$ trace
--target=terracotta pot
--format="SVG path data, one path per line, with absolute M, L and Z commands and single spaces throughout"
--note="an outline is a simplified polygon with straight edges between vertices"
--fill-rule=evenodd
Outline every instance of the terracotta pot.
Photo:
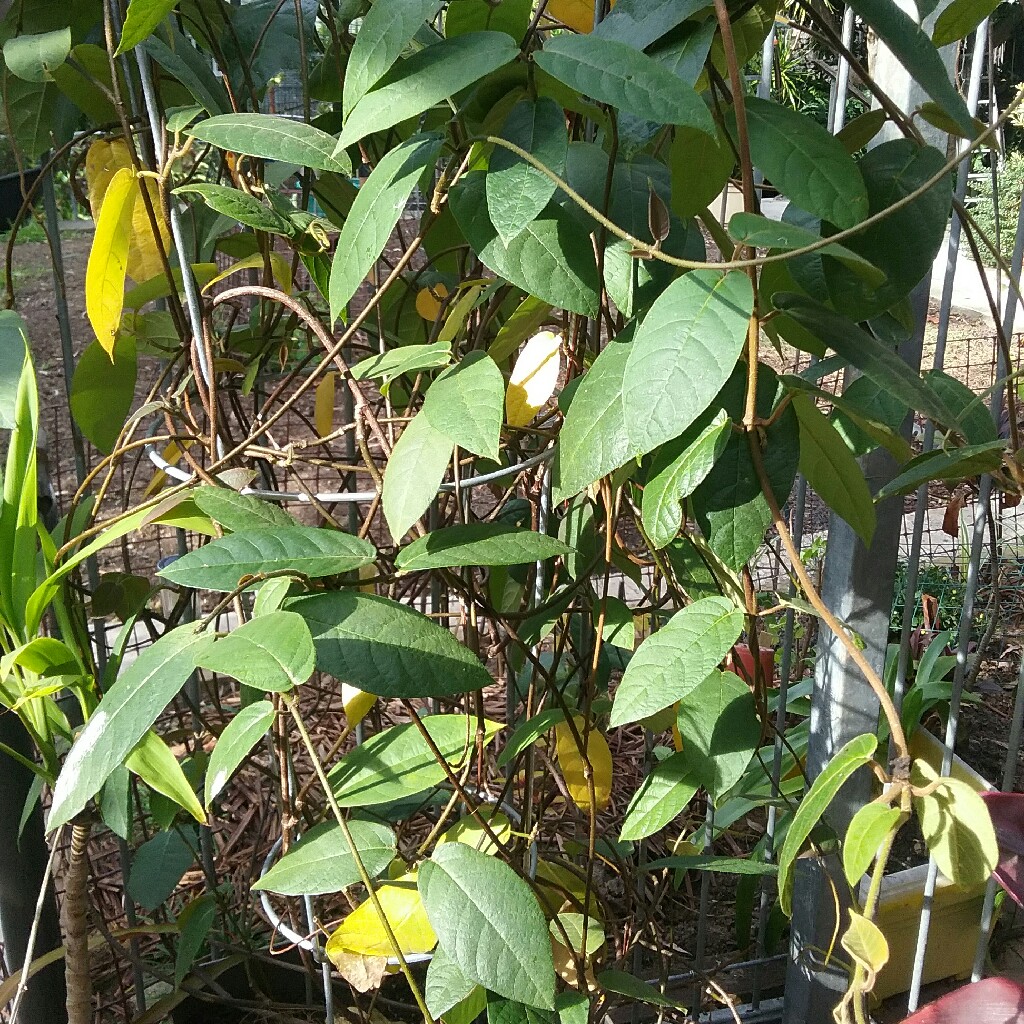
M 755 675 L 755 666 L 753 653 L 749 645 L 738 643 L 733 648 L 726 660 L 727 667 L 752 686 Z M 775 675 L 774 649 L 761 647 L 759 651 L 761 674 L 766 686 L 776 686 Z

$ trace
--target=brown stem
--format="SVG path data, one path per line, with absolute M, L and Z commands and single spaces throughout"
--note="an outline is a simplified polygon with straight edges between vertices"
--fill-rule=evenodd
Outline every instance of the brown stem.
M 88 901 L 89 865 L 87 855 L 90 825 L 79 823 L 72 827 L 69 862 L 65 877 L 65 890 L 62 909 L 64 934 L 68 1024 L 92 1024 L 93 1017 L 91 977 L 88 946 Z

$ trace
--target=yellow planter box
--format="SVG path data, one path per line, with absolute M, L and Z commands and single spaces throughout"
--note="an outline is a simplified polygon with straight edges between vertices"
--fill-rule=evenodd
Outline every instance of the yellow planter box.
M 985 886 L 964 888 L 956 886 L 939 874 L 935 890 L 923 978 L 925 984 L 952 977 L 957 978 L 969 976 L 972 970 L 979 933 Z M 890 954 L 888 963 L 876 980 L 874 994 L 879 1000 L 907 991 L 910 987 L 927 871 L 927 864 L 886 875 L 881 889 L 877 923 L 887 938 Z M 943 747 L 929 732 L 919 729 L 910 741 L 912 756 L 925 760 L 938 771 L 941 767 Z M 980 792 L 994 787 L 958 757 L 954 757 L 951 776 L 965 782 Z

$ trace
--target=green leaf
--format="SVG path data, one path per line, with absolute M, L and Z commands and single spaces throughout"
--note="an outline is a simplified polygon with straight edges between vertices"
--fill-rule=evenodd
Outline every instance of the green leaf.
M 400 572 L 409 572 L 468 566 L 486 566 L 515 565 L 539 561 L 570 553 L 572 549 L 554 537 L 510 525 L 495 522 L 460 525 L 435 530 L 402 549 L 396 558 L 395 565 Z
M 309 680 L 315 666 L 315 652 L 310 630 L 302 617 L 293 612 L 280 610 L 263 614 L 233 630 L 201 655 L 197 663 L 207 670 L 232 677 L 260 691 L 285 692 Z
M 385 697 L 419 698 L 471 692 L 492 685 L 490 674 L 480 660 L 445 628 L 404 604 L 373 595 L 348 590 L 306 596 L 289 603 L 289 607 L 304 617 L 312 632 L 318 668 L 359 689 Z
M 361 881 L 356 861 L 338 823 L 332 820 L 316 826 L 304 834 L 298 841 L 264 876 L 251 886 L 255 891 L 267 891 L 289 896 L 326 894 L 340 892 Z M 349 822 L 349 830 L 359 856 L 368 875 L 374 879 L 389 865 L 396 855 L 396 840 L 393 832 L 382 824 L 354 819 Z
M 983 395 L 977 394 L 964 383 L 940 370 L 933 370 L 924 372 L 924 379 L 938 396 L 959 417 L 955 428 L 964 438 L 969 445 L 981 445 L 998 439 L 998 432 L 991 413 Z
M 957 418 L 924 379 L 891 349 L 848 319 L 805 297 L 787 294 L 775 296 L 775 304 L 799 323 L 818 335 L 843 358 L 859 369 L 874 382 L 907 405 L 946 425 L 955 425 Z
M 694 271 L 676 280 L 657 300 L 637 330 L 624 371 L 622 393 L 625 427 L 632 447 L 641 455 L 678 436 L 707 408 L 729 378 L 744 345 L 754 298 L 749 278 L 742 272 L 723 273 L 710 270 Z
M 286 570 L 311 578 L 337 575 L 372 563 L 377 553 L 368 541 L 330 529 L 293 525 L 289 526 L 246 530 L 213 540 L 201 547 L 178 558 L 159 573 L 164 578 L 179 585 L 223 592 L 234 591 L 242 577 L 276 571 Z
M 597 974 L 596 982 L 607 992 L 623 996 L 633 1002 L 640 1002 L 672 1009 L 681 1009 L 680 1004 L 648 983 L 625 972 L 617 970 L 607 970 Z
M 842 145 L 814 120 L 786 107 L 769 101 L 750 97 L 746 103 L 751 155 L 754 163 L 775 185 L 799 207 L 842 228 L 852 227 L 868 216 L 868 194 L 861 172 Z
M 194 633 L 190 627 L 182 627 L 166 634 L 145 650 L 125 669 L 103 697 L 68 754 L 54 791 L 48 826 L 51 831 L 75 817 L 143 737 L 194 671 L 197 659 L 213 641 L 213 635 Z
M 908 413 L 908 407 L 866 376 L 858 376 L 834 402 L 830 420 L 854 456 L 861 456 L 884 444 L 902 463 L 911 457 L 909 446 L 898 433 Z M 787 375 L 786 383 L 794 383 Z M 893 444 L 898 446 L 899 451 L 894 450 Z
M 851 821 L 842 848 L 844 873 L 851 887 L 856 888 L 874 860 L 884 839 L 894 828 L 901 815 L 899 808 L 877 803 L 868 803 L 859 809 Z
M 115 341 L 112 359 L 97 341 L 91 342 L 82 353 L 75 368 L 71 386 L 70 403 L 71 412 L 82 434 L 101 452 L 109 455 L 114 449 L 133 402 L 137 372 L 136 344 L 133 335 L 120 331 Z
M 0 429 L 11 430 L 15 424 L 14 414 L 19 384 L 25 364 L 27 350 L 27 338 L 24 322 L 19 314 L 13 310 L 0 310 Z
M 436 134 L 414 136 L 388 152 L 379 162 L 358 192 L 340 233 L 331 271 L 329 294 L 332 320 L 337 320 L 381 254 L 399 219 L 416 184 L 426 169 L 433 166 L 440 150 L 441 140 Z
M 165 26 L 165 32 L 171 41 L 170 47 L 160 38 L 153 35 L 140 44 L 145 51 L 161 68 L 178 81 L 205 110 L 212 115 L 218 115 L 231 109 L 231 103 L 223 83 L 215 77 L 209 58 L 193 46 L 191 42 L 175 30 L 167 31 Z
M 385 469 L 382 492 L 382 509 L 392 536 L 398 542 L 426 511 L 438 492 L 453 455 L 454 443 L 448 436 L 432 426 L 421 411 L 404 428 Z
M 713 416 L 703 415 L 678 438 L 662 446 L 655 454 L 642 497 L 642 522 L 651 541 L 658 549 L 666 546 L 678 535 L 682 519 L 682 503 L 709 474 L 729 437 L 731 422 L 723 410 L 718 410 Z
M 353 378 L 357 380 L 371 379 L 380 380 L 385 385 L 400 376 L 443 367 L 450 363 L 452 355 L 450 343 L 436 342 L 432 344 L 403 346 L 362 360 L 352 366 L 351 371 Z
M 721 799 L 742 777 L 758 744 L 761 732 L 753 694 L 748 685 L 732 673 L 713 670 L 707 677 L 680 700 L 677 722 L 683 745 L 682 757 L 692 780 L 705 788 L 717 805 Z
M 501 32 L 475 32 L 438 42 L 395 64 L 384 78 L 353 105 L 336 146 L 339 152 L 356 143 L 371 133 L 383 131 L 422 112 L 472 85 L 485 76 L 515 59 L 519 48 L 509 36 Z
M 209 934 L 217 914 L 217 899 L 215 894 L 207 893 L 191 901 L 178 917 L 177 922 L 180 936 L 175 959 L 175 986 L 180 988 L 182 982 L 191 969 Z
M 638 454 L 632 446 L 626 431 L 622 397 L 624 376 L 631 349 L 632 331 L 628 328 L 605 346 L 576 389 L 561 429 L 552 468 L 552 501 L 558 503 L 579 493 L 592 483 L 623 465 Z
M 640 840 L 663 829 L 684 810 L 696 792 L 699 785 L 688 776 L 688 766 L 681 753 L 674 753 L 655 765 L 636 791 L 627 808 L 619 840 Z
M 483 263 L 497 275 L 552 306 L 595 317 L 599 307 L 599 282 L 591 238 L 574 216 L 556 203 L 550 203 L 526 228 L 505 244 L 490 220 L 487 208 L 484 173 L 472 173 L 465 176 L 451 192 L 449 197 L 454 216 L 466 239 Z
M 247 113 L 218 115 L 202 121 L 188 129 L 188 135 L 228 151 L 325 171 L 331 171 L 346 175 L 352 172 L 346 153 L 338 148 L 333 137 L 311 125 L 282 116 L 265 114 Z
M 924 483 L 941 480 L 954 481 L 970 478 L 999 469 L 1007 442 L 1000 439 L 986 444 L 947 449 L 936 449 L 922 454 L 909 462 L 898 476 L 881 488 L 876 497 L 880 500 L 894 495 L 910 493 Z
M 635 649 L 635 627 L 632 609 L 622 600 L 607 595 L 603 601 L 604 620 L 603 639 L 605 643 L 623 650 L 631 652 Z M 597 617 L 595 613 L 595 622 Z
M 152 789 L 165 796 L 192 815 L 199 822 L 205 822 L 205 816 L 191 784 L 186 777 L 180 764 L 166 743 L 150 729 L 133 750 L 124 765 Z
M 428 1009 L 435 1020 L 439 1018 L 472 994 L 478 987 L 475 981 L 466 978 L 452 958 L 444 951 L 443 947 L 438 946 L 427 968 L 424 994 Z
M 260 740 L 266 734 L 277 714 L 271 701 L 261 700 L 242 709 L 229 722 L 218 738 L 207 767 L 204 800 L 208 808 L 223 789 L 234 773 Z
M 488 354 L 499 366 L 516 351 L 520 345 L 535 333 L 549 318 L 552 309 L 552 305 L 529 294 L 519 305 L 514 312 L 502 326 L 488 349 Z
M 676 128 L 668 155 L 672 178 L 671 212 L 684 219 L 698 214 L 711 203 L 727 184 L 735 163 L 735 157 L 731 146 L 719 136 L 688 128 Z
M 780 904 L 784 913 L 791 916 L 792 898 L 792 878 L 794 862 L 804 843 L 841 788 L 857 770 L 867 764 L 873 757 L 878 745 L 877 737 L 871 734 L 863 734 L 851 740 L 838 750 L 814 781 L 807 793 L 800 802 L 788 830 L 778 858 L 778 881 Z
M 777 873 L 776 865 L 747 858 L 736 858 L 708 855 L 696 855 L 694 856 L 675 856 L 663 858 L 650 862 L 644 867 L 649 870 L 672 869 L 681 871 L 692 870 L 704 870 L 731 874 L 757 876 L 769 876 Z
M 126 888 L 127 894 L 147 912 L 152 912 L 169 898 L 184 874 L 193 864 L 195 857 L 193 849 L 178 830 L 159 833 L 139 848 L 134 854 Z
M 385 803 L 418 795 L 436 786 L 446 778 L 445 772 L 413 722 L 389 728 L 365 741 L 339 760 L 327 775 L 336 799 L 341 807 L 359 807 Z M 434 715 L 422 718 L 422 723 L 440 753 L 453 769 L 458 769 L 474 752 L 476 741 L 476 720 L 464 715 Z M 485 721 L 485 743 L 502 727 L 498 724 Z
M 595 101 L 606 103 L 638 118 L 659 123 L 687 126 L 713 136 L 716 128 L 707 107 L 693 89 L 652 58 L 630 45 L 595 35 L 560 34 L 548 37 L 542 50 L 535 53 L 534 58 L 538 66 L 564 84 Z
M 975 135 L 972 121 L 963 98 L 951 81 L 945 65 L 935 46 L 922 29 L 904 10 L 890 0 L 856 0 L 851 5 L 856 12 L 875 32 L 896 57 L 901 65 L 938 105 L 957 121 L 970 139 Z
M 459 843 L 441 845 L 419 869 L 418 885 L 429 919 L 442 948 L 454 960 L 463 974 L 492 992 L 525 1005 L 549 1009 L 554 1008 L 555 978 L 548 928 L 542 911 L 531 889 L 504 862 Z
M 642 642 L 627 667 L 615 695 L 610 720 L 611 727 L 624 725 L 653 714 L 685 697 L 710 675 L 736 642 L 743 627 L 743 612 L 724 597 L 712 597 L 697 601 L 676 613 L 665 626 Z
M 193 499 L 200 510 L 230 532 L 265 529 L 294 528 L 297 524 L 295 519 L 276 505 L 224 487 L 202 486 L 193 491 Z
M 847 240 L 847 248 L 862 256 L 884 273 L 887 280 L 879 288 L 838 262 L 828 259 L 821 261 L 828 295 L 837 310 L 858 322 L 883 312 L 908 295 L 930 270 L 943 242 L 951 211 L 953 178 L 947 174 L 919 197 Z M 898 139 L 873 146 L 858 163 L 869 193 L 869 214 L 876 215 L 902 201 L 944 169 L 944 154 L 932 147 L 922 147 L 908 139 Z
M 64 63 L 71 50 L 72 37 L 70 28 L 62 28 L 50 32 L 18 35 L 6 40 L 3 45 L 3 58 L 7 69 L 19 78 L 29 82 L 44 83 L 52 79 L 52 71 Z
M 937 788 L 927 796 L 915 797 L 913 803 L 927 847 L 943 874 L 957 886 L 984 886 L 999 861 L 999 848 L 987 806 L 975 790 L 965 782 L 951 778 L 941 778 L 927 762 L 915 760 L 912 767 L 911 783 L 920 789 L 938 782 Z
M 818 408 L 810 397 L 804 394 L 794 394 L 792 402 L 800 427 L 800 469 L 810 485 L 826 504 L 852 527 L 866 546 L 870 546 L 876 523 L 876 513 L 870 489 L 859 465 L 841 435 Z
M 935 23 L 932 33 L 932 43 L 938 48 L 964 38 L 976 29 L 981 22 L 992 14 L 999 5 L 999 0 L 953 0 L 940 13 Z
M 875 137 L 887 121 L 886 111 L 879 109 L 869 110 L 848 122 L 844 126 L 836 135 L 837 139 L 841 142 L 846 150 L 852 155 L 867 146 Z
M 119 43 L 115 56 L 122 54 L 147 39 L 176 6 L 178 0 L 130 0 Z
M 797 224 L 775 220 L 758 215 L 739 212 L 730 217 L 728 230 L 731 237 L 739 243 L 757 248 L 774 249 L 785 251 L 801 248 L 821 241 L 821 236 Z M 847 265 L 871 284 L 880 285 L 885 279 L 884 273 L 855 252 L 837 243 L 833 243 L 818 250 L 818 255 L 832 257 Z
M 505 385 L 502 375 L 495 362 L 485 352 L 475 351 L 469 353 L 459 362 L 441 373 L 428 390 L 421 413 L 434 429 L 444 434 L 456 445 L 482 457 L 497 460 L 500 452 L 500 435 L 504 412 Z
M 506 999 L 489 992 L 486 1000 L 487 1024 L 558 1024 L 558 1018 L 552 1011 L 539 1009 L 527 1006 L 521 1003 Z
M 615 6 L 595 28 L 593 33 L 595 37 L 618 41 L 639 50 L 644 50 L 706 6 L 702 0 L 619 0 Z
M 16 141 L 19 153 L 26 160 L 36 161 L 52 147 L 55 136 L 63 139 L 67 132 L 66 108 L 58 88 L 53 82 L 38 83 L 21 80 L 4 68 L 2 82 L 6 133 Z
M 532 0 L 502 0 L 497 6 L 488 0 L 457 0 L 449 4 L 445 16 L 444 31 L 448 38 L 474 31 L 486 30 L 501 31 L 511 36 L 517 44 L 521 43 L 530 25 L 533 6 Z
M 486 194 L 489 217 L 505 245 L 541 213 L 555 194 L 557 186 L 552 180 L 511 151 L 496 144 L 492 153 L 486 178 Z M 552 99 L 542 98 L 536 101 L 525 99 L 512 108 L 501 130 L 501 137 L 528 152 L 557 175 L 564 176 L 568 144 L 564 111 Z
M 509 738 L 497 760 L 498 767 L 503 767 L 510 763 L 518 754 L 525 750 L 560 722 L 565 721 L 565 714 L 561 709 L 553 708 L 540 712 L 519 726 Z
M 290 220 L 273 208 L 236 188 L 209 183 L 180 185 L 173 194 L 195 194 L 200 196 L 209 208 L 255 230 L 287 236 L 293 234 L 293 226 Z
M 421 26 L 433 18 L 440 6 L 440 0 L 392 0 L 372 5 L 364 17 L 352 47 L 345 70 L 343 93 L 343 111 L 346 118 L 358 102 L 390 69 Z

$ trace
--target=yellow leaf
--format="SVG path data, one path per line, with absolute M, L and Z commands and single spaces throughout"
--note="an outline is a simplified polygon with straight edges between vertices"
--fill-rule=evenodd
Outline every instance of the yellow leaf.
M 131 170 L 122 168 L 115 173 L 106 192 L 101 213 L 97 220 L 95 233 L 86 271 L 86 309 L 93 330 L 101 347 L 112 357 L 123 308 L 127 258 L 132 226 L 132 212 L 137 191 L 136 183 Z
M 360 580 L 374 580 L 378 572 L 376 565 L 365 565 L 359 567 L 357 574 Z M 358 590 L 363 593 L 374 594 L 376 586 L 373 582 L 361 584 Z
M 841 942 L 845 950 L 871 975 L 877 974 L 885 965 L 889 958 L 889 949 L 887 941 L 883 933 L 874 923 L 858 913 L 851 911 L 849 928 L 843 936 Z
M 377 698 L 374 694 L 367 693 L 347 683 L 342 683 L 342 700 L 349 727 L 352 728 L 362 720 L 372 707 Z
M 551 17 L 581 33 L 589 33 L 593 30 L 594 12 L 594 5 L 592 0 L 550 0 L 545 11 Z M 615 0 L 610 4 L 614 8 Z
M 415 303 L 415 308 L 420 317 L 429 322 L 435 322 L 440 314 L 443 302 L 450 292 L 443 283 L 438 283 L 432 286 L 423 288 L 418 292 Z
M 317 385 L 315 393 L 314 416 L 314 426 L 320 436 L 325 437 L 331 433 L 333 429 L 337 372 L 331 371 L 326 374 Z
M 506 421 L 510 427 L 525 427 L 551 397 L 557 386 L 561 365 L 560 353 L 561 337 L 549 331 L 541 331 L 528 341 L 517 359 L 512 372 L 506 395 Z
M 590 807 L 590 792 L 585 773 L 585 764 L 574 736 L 568 723 L 562 722 L 555 727 L 556 737 L 556 755 L 570 795 L 579 808 L 586 813 Z M 612 758 L 607 742 L 602 734 L 591 728 L 586 739 L 586 754 L 592 768 L 597 812 L 603 810 L 610 801 L 612 777 Z M 574 721 L 578 733 L 582 741 L 584 731 L 583 718 L 575 715 Z
M 416 872 L 408 872 L 395 881 L 383 883 L 377 890 L 378 900 L 403 954 L 425 953 L 431 951 L 438 941 L 428 919 L 416 883 Z M 396 955 L 372 902 L 368 898 L 345 918 L 329 939 L 326 948 L 327 955 L 335 964 L 338 954 L 356 954 L 371 957 Z
M 497 853 L 497 847 L 474 816 L 467 815 L 444 832 L 437 841 L 438 846 L 452 842 L 462 843 L 489 855 Z M 512 834 L 512 827 L 506 815 L 491 808 L 480 809 L 480 816 L 487 822 L 490 829 L 502 844 L 508 842 Z
M 679 705 L 677 701 L 672 705 L 652 715 L 640 720 L 642 725 L 651 732 L 658 733 L 666 731 L 676 726 Z
M 217 274 L 204 285 L 202 289 L 204 293 L 230 276 L 247 269 L 264 269 L 264 259 L 262 253 L 255 253 L 229 266 L 226 270 Z M 292 287 L 292 280 L 290 264 L 278 253 L 270 252 L 269 257 L 271 272 L 280 289 L 285 292 L 290 292 Z
M 99 140 L 91 145 L 86 155 L 86 177 L 90 207 L 94 218 L 98 222 L 109 185 L 117 171 L 132 167 L 129 150 L 123 139 Z M 126 264 L 126 274 L 137 282 L 142 282 L 164 273 L 148 212 L 140 188 L 136 195 L 132 212 L 132 227 Z M 170 237 L 155 181 L 146 180 L 143 185 L 152 204 L 163 249 L 167 253 Z

